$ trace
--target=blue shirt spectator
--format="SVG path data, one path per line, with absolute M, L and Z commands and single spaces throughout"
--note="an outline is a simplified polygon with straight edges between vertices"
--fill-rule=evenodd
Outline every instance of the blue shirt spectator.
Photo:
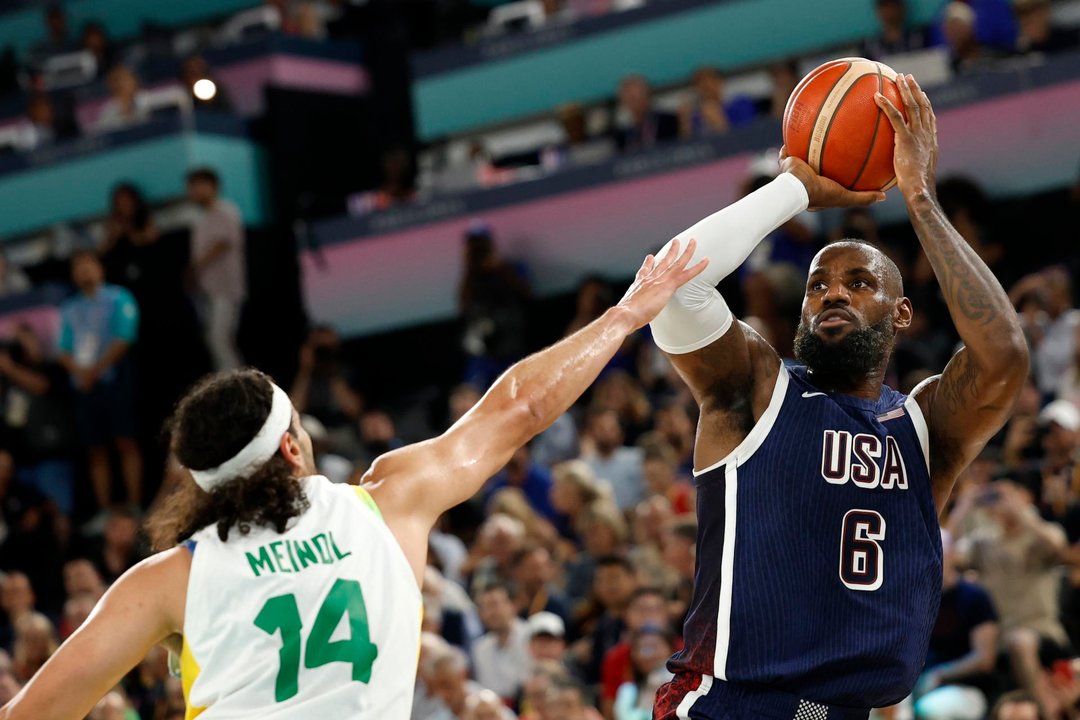
M 549 521 L 557 521 L 562 517 L 552 505 L 550 497 L 552 484 L 552 478 L 549 470 L 531 461 L 529 447 L 521 447 L 512 457 L 507 466 L 490 480 L 485 491 L 485 504 L 489 502 L 499 490 L 509 487 L 515 487 L 521 490 L 533 510 Z
M 79 294 L 65 301 L 61 307 L 61 326 L 58 341 L 58 348 L 61 353 L 72 356 L 77 367 L 90 368 L 101 362 L 116 340 L 130 345 L 137 337 L 139 310 L 133 296 L 127 289 L 116 285 L 102 284 L 93 295 Z M 99 381 L 109 383 L 117 378 L 118 366 L 114 364 L 102 370 Z

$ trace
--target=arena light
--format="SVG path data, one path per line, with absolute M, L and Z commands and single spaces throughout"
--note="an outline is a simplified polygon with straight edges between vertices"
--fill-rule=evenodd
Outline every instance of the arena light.
M 210 79 L 203 78 L 196 81 L 193 86 L 193 92 L 195 97 L 201 101 L 208 101 L 214 98 L 217 92 L 216 84 Z

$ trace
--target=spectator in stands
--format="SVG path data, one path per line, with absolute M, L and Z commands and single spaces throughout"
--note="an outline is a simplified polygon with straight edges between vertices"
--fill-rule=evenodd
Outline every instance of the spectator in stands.
M 558 520 L 558 514 L 551 503 L 552 476 L 548 470 L 532 461 L 529 446 L 523 446 L 514 453 L 505 467 L 489 481 L 484 491 L 486 501 L 490 501 L 496 492 L 507 487 L 513 487 L 521 490 L 533 510 L 548 521 Z
M 426 720 L 430 718 L 438 720 L 446 720 L 451 717 L 449 709 L 434 692 L 431 683 L 433 678 L 435 662 L 445 656 L 450 645 L 440 636 L 431 632 L 424 631 L 421 635 L 415 689 L 410 720 Z M 466 669 L 468 660 L 466 655 Z
M 82 594 L 90 595 L 95 601 L 101 598 L 106 588 L 104 581 L 92 562 L 85 558 L 76 558 L 65 563 L 62 570 L 64 590 L 65 594 L 70 597 Z
M 381 177 L 379 187 L 369 192 L 362 193 L 349 198 L 349 210 L 352 214 L 361 215 L 376 211 L 384 210 L 393 206 L 414 202 L 417 198 L 416 187 L 416 170 L 413 156 L 406 147 L 397 147 L 384 151 L 381 161 Z
M 961 75 L 980 71 L 992 67 L 1000 56 L 999 52 L 981 42 L 976 31 L 976 12 L 970 4 L 954 0 L 947 4 L 943 13 L 943 22 L 942 29 L 945 42 L 949 49 L 951 66 L 954 73 Z
M 187 174 L 187 191 L 189 200 L 201 209 L 202 213 L 192 229 L 191 248 L 194 275 L 200 294 L 207 343 L 215 370 L 220 371 L 239 367 L 242 363 L 237 341 L 242 308 L 247 295 L 246 238 L 241 214 L 237 206 L 220 195 L 220 181 L 216 172 L 209 168 L 199 168 Z
M 608 409 L 615 412 L 625 435 L 624 441 L 628 444 L 635 444 L 640 436 L 645 432 L 652 423 L 652 407 L 646 394 L 640 384 L 630 372 L 622 369 L 610 369 L 598 380 L 593 389 L 592 402 L 593 407 Z
M 396 427 L 392 418 L 386 411 L 378 408 L 370 408 L 362 412 L 359 423 L 359 450 L 356 461 L 368 467 L 377 457 L 404 445 L 403 441 L 398 437 Z
M 689 514 L 694 511 L 696 500 L 693 486 L 680 476 L 676 452 L 665 442 L 651 445 L 644 449 L 643 464 L 643 474 L 649 493 L 666 499 L 675 515 Z
M 461 568 L 462 573 L 471 575 L 470 586 L 474 595 L 487 586 L 510 583 L 513 578 L 512 560 L 514 554 L 525 543 L 525 527 L 521 521 L 502 514 L 493 514 L 486 519 L 477 532 L 477 540 L 470 549 L 470 554 Z
M 758 115 L 768 115 L 777 120 L 782 120 L 788 99 L 801 78 L 798 68 L 797 60 L 791 58 L 769 64 L 768 70 L 771 86 L 771 91 L 768 97 L 758 104 Z
M 47 358 L 42 343 L 32 328 L 25 324 L 16 326 L 13 342 L 8 349 L 0 351 L 0 387 L 3 393 L 5 426 L 15 454 L 17 483 L 30 488 L 53 502 L 64 516 L 70 517 L 74 509 L 75 470 L 72 459 L 75 442 L 69 385 L 63 367 Z
M 341 360 L 341 341 L 336 331 L 328 325 L 317 325 L 312 329 L 300 350 L 298 370 L 291 389 L 290 397 L 298 413 L 312 415 L 323 425 L 327 433 L 326 443 L 328 451 L 348 456 L 359 452 L 358 424 L 364 405 L 363 397 L 353 387 L 348 365 Z
M 105 223 L 105 238 L 99 249 L 108 282 L 123 286 L 131 290 L 138 300 L 143 299 L 149 289 L 143 286 L 148 282 L 152 283 L 156 280 L 144 265 L 148 259 L 142 249 L 155 243 L 160 236 L 147 202 L 139 188 L 131 183 L 123 182 L 115 186 L 111 194 L 109 214 Z
M 82 50 L 89 52 L 93 55 L 96 65 L 96 76 L 100 78 L 107 75 L 114 65 L 115 57 L 114 48 L 103 25 L 95 21 L 88 21 L 83 25 L 79 43 Z
M 729 99 L 725 95 L 725 79 L 715 67 L 700 67 L 692 75 L 693 97 L 680 106 L 679 117 L 681 138 L 688 139 L 728 133 L 731 128 L 749 123 L 757 116 L 753 101 L 742 94 Z
M 697 521 L 691 516 L 685 516 L 672 521 L 662 538 L 663 557 L 676 573 L 677 579 L 669 607 L 673 627 L 682 628 L 687 614 L 692 597 L 696 563 Z
M 1019 690 L 1005 694 L 998 700 L 989 716 L 989 720 L 1039 720 L 1040 716 L 1039 706 L 1034 697 L 1026 691 Z
M 16 265 L 11 263 L 6 253 L 0 250 L 0 297 L 15 295 L 26 292 L 31 289 L 30 280 L 22 270 Z
M 566 651 L 566 633 L 564 619 L 554 613 L 546 612 L 539 612 L 529 617 L 526 624 L 529 632 L 529 650 L 533 670 L 541 663 L 550 662 L 557 662 L 565 671 L 564 659 Z
M 647 627 L 652 627 L 666 630 L 671 629 L 666 600 L 662 591 L 655 587 L 641 587 L 634 591 L 627 608 L 625 619 L 627 633 L 621 641 L 610 649 L 603 658 L 601 674 L 600 707 L 605 717 L 612 717 L 613 707 L 619 688 L 625 683 L 634 681 L 635 675 L 632 659 L 632 645 L 630 641 L 632 635 Z
M 1003 647 L 1008 653 L 1013 674 L 1020 685 L 1036 695 L 1049 717 L 1056 710 L 1056 701 L 1040 685 L 1041 659 L 1047 662 L 1064 657 L 1069 641 L 1059 618 L 1059 565 L 1066 546 L 1066 537 L 1058 525 L 1042 520 L 1032 502 L 1029 491 L 1007 480 L 999 480 L 985 490 L 981 504 L 988 508 L 994 526 L 973 531 L 965 540 L 960 550 L 960 562 L 978 571 L 981 582 L 989 592 L 999 613 Z
M 58 345 L 60 363 L 69 374 L 75 393 L 74 409 L 79 434 L 88 452 L 89 470 L 94 496 L 99 512 L 111 505 L 110 472 L 108 446 L 113 443 L 117 451 L 128 502 L 139 506 L 142 496 L 142 456 L 135 438 L 132 368 L 128 356 L 137 336 L 140 308 L 126 288 L 104 283 L 104 269 L 95 252 L 81 249 L 71 257 L 72 278 L 79 292 L 61 305 L 61 327 Z
M 26 118 L 28 122 L 20 139 L 19 149 L 27 151 L 50 146 L 60 139 L 60 129 L 57 124 L 55 111 L 53 103 L 48 94 L 43 92 L 35 92 L 30 95 L 27 104 Z
M 541 150 L 541 165 L 550 172 L 566 167 L 573 167 L 599 163 L 608 159 L 616 152 L 611 139 L 607 137 L 594 138 L 590 135 L 585 107 L 579 103 L 567 103 L 556 108 L 555 112 L 559 120 L 563 134 L 562 141 Z
M 595 320 L 614 304 L 614 297 L 611 286 L 603 277 L 596 275 L 590 275 L 582 280 L 576 289 L 575 314 L 564 332 L 564 336 L 568 336 L 579 330 Z
M 514 600 L 520 618 L 527 619 L 538 613 L 554 614 L 564 623 L 568 622 L 571 616 L 570 601 L 554 583 L 556 568 L 553 564 L 550 551 L 542 545 L 534 543 L 525 546 L 516 553 L 513 562 L 513 573 L 516 590 Z
M 461 383 L 451 390 L 448 400 L 448 418 L 446 426 L 451 426 L 467 413 L 481 398 L 482 394 L 475 386 L 468 383 Z
M 987 697 L 996 690 L 997 680 L 993 673 L 997 660 L 998 634 L 997 616 L 990 597 L 982 587 L 961 577 L 956 565 L 955 552 L 950 534 L 943 530 L 943 591 L 937 620 L 931 636 L 926 666 L 916 686 L 916 715 L 929 720 L 978 720 L 984 716 L 987 708 Z
M 88 716 L 87 720 L 128 720 L 130 712 L 135 711 L 122 691 L 118 689 L 110 692 L 100 700 Z
M 221 112 L 231 112 L 232 106 L 228 92 L 224 86 L 215 79 L 208 62 L 200 55 L 193 55 L 184 59 L 180 72 L 180 80 L 191 92 L 197 109 Z M 195 93 L 195 84 L 201 80 L 208 80 L 214 84 L 214 92 L 208 97 L 203 93 Z
M 591 707 L 587 707 L 584 700 L 584 694 L 580 685 L 570 679 L 555 683 L 547 692 L 543 708 L 539 716 L 540 720 L 601 720 L 601 716 Z
M 1010 298 L 1018 307 L 1027 302 L 1033 302 L 1034 313 L 1023 313 L 1021 317 L 1032 351 L 1033 370 L 1037 386 L 1044 399 L 1053 397 L 1072 362 L 1077 346 L 1077 334 L 1080 329 L 1080 310 L 1073 309 L 1071 281 L 1068 273 L 1063 267 L 1055 266 L 1024 277 L 1010 291 Z
M 21 688 L 21 684 L 15 676 L 13 670 L 11 658 L 5 651 L 0 650 L 0 706 L 4 705 L 11 701 Z
M 567 520 L 561 524 L 564 538 L 577 537 L 582 531 L 580 526 L 584 513 L 598 501 L 610 499 L 610 486 L 604 481 L 598 480 L 589 464 L 579 459 L 565 461 L 553 466 L 551 500 L 553 508 Z
M 921 50 L 927 46 L 927 35 L 924 28 L 908 26 L 905 0 L 876 0 L 875 5 L 877 19 L 881 30 L 877 36 L 865 39 L 861 47 L 861 56 L 878 61 L 887 56 Z
M 511 587 L 501 584 L 495 584 L 482 589 L 477 597 L 477 606 L 487 633 L 474 642 L 472 652 L 476 680 L 481 686 L 492 690 L 508 704 L 516 699 L 529 672 L 529 633 L 527 623 L 516 615 Z
M 117 64 L 108 72 L 107 81 L 110 99 L 103 107 L 98 115 L 95 130 L 99 132 L 107 132 L 142 123 L 150 118 L 150 109 L 146 101 L 146 96 L 141 92 L 138 78 L 128 66 Z
M 1067 401 L 1055 399 L 1041 410 L 1038 417 L 1038 424 L 1042 431 L 1041 443 L 1044 455 L 1040 465 L 1040 473 L 1043 478 L 1072 469 L 1073 464 L 1080 459 L 1077 452 L 1080 447 L 1080 409 Z
M 586 635 L 575 645 L 574 653 L 581 665 L 583 678 L 588 684 L 599 683 L 603 659 L 608 652 L 619 643 L 625 630 L 625 614 L 634 592 L 638 586 L 635 569 L 627 559 L 619 556 L 609 555 L 597 559 L 591 597 L 580 613 L 577 622 L 578 627 L 586 631 Z
M 29 57 L 31 66 L 37 69 L 50 57 L 74 51 L 79 48 L 69 34 L 66 12 L 61 2 L 53 2 L 46 6 L 44 16 L 47 36 L 32 47 Z
M 617 693 L 613 708 L 614 720 L 650 720 L 656 693 L 660 686 L 669 681 L 674 676 L 666 667 L 666 663 L 672 652 L 674 645 L 670 631 L 660 625 L 646 625 L 631 634 L 631 657 L 634 679 L 621 685 Z
M 597 477 L 607 480 L 612 486 L 616 503 L 621 510 L 629 510 L 641 500 L 644 494 L 643 461 L 643 452 L 641 448 L 624 446 L 625 434 L 617 412 L 603 407 L 593 407 L 587 412 L 581 444 L 581 457 L 591 468 Z
M 17 678 L 24 682 L 31 678 L 59 647 L 55 630 L 49 618 L 39 612 L 28 612 L 19 617 L 15 624 L 15 633 L 13 649 L 13 669 Z
M 573 602 L 579 603 L 587 598 L 593 589 L 597 564 L 600 558 L 620 554 L 624 552 L 629 533 L 624 516 L 607 496 L 603 500 L 592 503 L 580 516 L 576 524 L 582 538 L 582 550 L 567 561 L 565 569 L 566 583 L 566 592 Z
M 109 585 L 144 557 L 143 549 L 139 542 L 139 517 L 133 510 L 120 506 L 108 510 L 101 538 L 92 541 L 88 558 Z
M 675 397 L 660 404 L 655 413 L 654 422 L 656 435 L 674 451 L 678 470 L 681 475 L 689 476 L 693 469 L 693 448 L 696 429 L 694 420 L 688 411 L 687 404 Z M 679 505 L 673 501 L 673 506 L 679 513 Z
M 3 611 L 3 616 L 0 620 L 0 644 L 3 650 L 10 651 L 13 647 L 15 639 L 16 627 L 22 618 L 33 613 L 36 601 L 36 597 L 28 576 L 21 572 L 8 572 L 0 578 L 0 607 Z
M 615 134 L 616 148 L 623 153 L 630 153 L 650 149 L 658 144 L 677 138 L 679 131 L 678 117 L 671 113 L 655 110 L 652 105 L 652 90 L 647 80 L 642 75 L 630 75 L 622 79 L 618 89 L 619 106 L 629 115 L 629 125 L 618 129 Z
M 464 269 L 459 289 L 459 311 L 464 323 L 463 345 L 468 359 L 465 380 L 485 390 L 508 366 L 526 353 L 527 307 L 531 297 L 531 288 L 523 268 L 498 255 L 492 228 L 482 221 L 474 221 L 466 229 L 464 248 Z
M 76 593 L 68 597 L 64 604 L 59 628 L 59 638 L 61 642 L 65 640 L 82 625 L 92 612 L 97 603 L 97 598 L 88 593 Z
M 153 718 L 156 709 L 163 701 L 166 691 L 166 681 L 169 676 L 168 652 L 162 645 L 154 645 L 134 671 L 128 675 L 124 684 L 129 701 L 141 718 Z

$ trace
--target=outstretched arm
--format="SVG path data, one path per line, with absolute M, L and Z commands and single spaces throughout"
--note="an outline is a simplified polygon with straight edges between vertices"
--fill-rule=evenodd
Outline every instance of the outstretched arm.
M 177 548 L 146 559 L 125 573 L 106 593 L 87 620 L 59 649 L 11 701 L 0 710 L 0 720 L 77 720 L 85 717 L 97 702 L 143 659 L 153 645 L 178 632 L 183 627 L 183 613 L 191 555 L 186 549 Z
M 930 467 L 938 510 L 943 510 L 956 478 L 1007 420 L 1028 373 L 1028 350 L 1018 319 L 1006 293 L 988 267 L 949 222 L 936 197 L 935 182 L 937 151 L 936 118 L 928 98 L 911 76 L 900 75 L 898 81 L 908 120 L 880 93 L 875 100 L 888 117 L 896 132 L 894 165 L 899 187 L 904 196 L 911 222 L 936 275 L 951 316 L 965 347 L 950 360 L 940 379 L 923 387 L 916 397 L 927 418 L 930 437 Z
M 623 299 L 594 322 L 551 347 L 514 365 L 498 380 L 475 407 L 439 437 L 386 454 L 375 462 L 362 481 L 370 492 L 421 581 L 425 562 L 428 533 L 441 513 L 474 495 L 492 475 L 507 463 L 513 452 L 556 420 L 586 390 L 630 334 L 643 326 L 657 314 L 677 287 L 701 273 L 708 261 L 689 266 L 696 244 L 691 240 L 684 253 L 676 243 L 669 255 L 659 261 L 649 255 Z
M 701 409 L 695 463 L 700 467 L 713 464 L 738 444 L 768 404 L 780 361 L 774 350 L 747 326 L 735 320 L 715 285 L 739 267 L 764 237 L 808 207 L 812 208 L 869 205 L 885 197 L 881 192 L 854 192 L 816 174 L 806 163 L 781 152 L 781 173 L 774 181 L 682 232 L 677 238 L 695 237 L 699 242 L 695 258 L 707 258 L 711 262 L 705 272 L 679 289 L 651 325 L 653 338 L 689 386 Z

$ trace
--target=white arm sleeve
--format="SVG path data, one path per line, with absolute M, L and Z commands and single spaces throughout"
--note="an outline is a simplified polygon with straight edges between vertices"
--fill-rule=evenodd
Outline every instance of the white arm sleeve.
M 650 325 L 656 345 L 669 354 L 686 354 L 707 346 L 728 332 L 733 320 L 730 310 L 716 288 L 717 284 L 741 265 L 764 237 L 808 207 L 808 198 L 804 185 L 790 173 L 781 173 L 775 180 L 724 209 L 711 215 L 676 236 L 684 249 L 691 238 L 697 241 L 696 251 L 690 262 L 691 266 L 703 258 L 709 258 L 709 264 L 705 271 L 679 289 Z M 662 258 L 670 249 L 670 241 L 657 255 Z

